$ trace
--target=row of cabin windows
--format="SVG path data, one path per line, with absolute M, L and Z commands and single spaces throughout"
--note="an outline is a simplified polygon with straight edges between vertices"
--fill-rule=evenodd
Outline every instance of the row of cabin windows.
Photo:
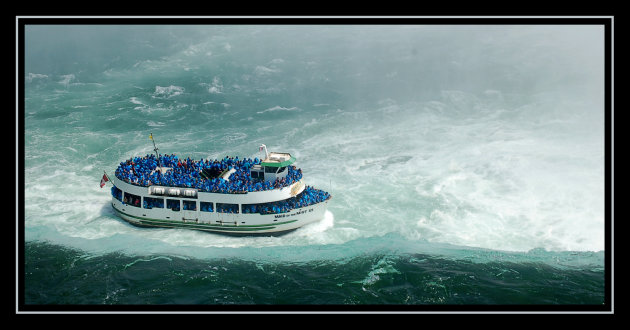
M 164 198 L 144 197 L 143 201 L 141 196 L 140 196 L 125 192 L 124 196 L 121 190 L 116 187 L 112 188 L 112 195 L 118 200 L 129 206 L 140 207 L 147 209 L 160 208 L 164 208 Z M 197 201 L 181 200 L 173 199 L 166 199 L 166 208 L 176 211 L 184 210 L 197 211 Z M 239 209 L 238 204 L 220 203 L 216 203 L 216 208 L 217 212 L 226 213 L 239 213 Z M 199 210 L 203 212 L 215 212 L 214 203 L 199 201 Z
M 123 193 L 121 190 L 114 186 L 112 189 L 112 195 L 118 200 L 129 206 L 140 207 L 147 209 L 160 208 L 165 208 L 164 198 L 144 197 L 144 199 L 140 196 L 129 193 Z M 187 200 L 182 200 L 174 199 L 166 199 L 166 208 L 176 211 L 184 210 L 195 211 L 197 210 L 197 201 Z M 269 206 L 274 203 L 265 203 L 261 204 L 242 204 L 243 212 L 248 213 L 265 213 L 265 206 Z M 222 213 L 239 213 L 239 208 L 238 204 L 222 203 L 216 203 L 216 211 Z M 215 212 L 214 203 L 199 201 L 199 210 L 203 212 Z

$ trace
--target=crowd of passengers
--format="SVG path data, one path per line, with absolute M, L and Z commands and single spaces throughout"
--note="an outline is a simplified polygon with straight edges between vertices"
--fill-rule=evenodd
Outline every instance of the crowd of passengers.
M 200 159 L 199 161 L 188 158 L 181 160 L 175 155 L 160 155 L 160 166 L 172 168 L 164 173 L 157 170 L 158 162 L 155 155 L 150 154 L 143 157 L 134 157 L 125 161 L 121 162 L 115 173 L 116 177 L 128 183 L 143 186 L 157 185 L 193 188 L 206 192 L 223 193 L 232 193 L 262 191 L 286 187 L 302 179 L 302 171 L 294 166 L 288 166 L 288 172 L 286 178 L 281 178 L 271 182 L 251 178 L 250 167 L 261 163 L 260 159 L 245 158 L 241 160 L 237 157 L 226 157 L 220 160 L 211 161 Z M 234 169 L 237 170 L 229 176 L 229 181 L 222 178 L 205 178 L 201 175 L 201 171 L 206 170 L 221 172 Z
M 327 200 L 330 196 L 328 192 L 316 189 L 309 186 L 307 186 L 302 193 L 294 198 L 291 198 L 286 200 L 269 203 L 255 204 L 248 204 L 242 205 L 242 210 L 244 214 L 253 213 L 269 214 L 282 213 L 286 213 L 298 208 L 301 208 Z

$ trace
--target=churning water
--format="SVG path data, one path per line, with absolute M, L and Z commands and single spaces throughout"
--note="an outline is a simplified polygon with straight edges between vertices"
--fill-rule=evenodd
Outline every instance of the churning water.
M 598 26 L 548 26 L 244 25 L 170 26 L 26 25 L 25 34 L 24 178 L 25 304 L 602 304 L 604 300 L 604 30 Z M 116 217 L 110 206 L 110 189 L 98 187 L 103 170 L 112 175 L 118 163 L 133 156 L 153 153 L 150 132 L 162 152 L 191 158 L 256 157 L 262 142 L 272 151 L 291 152 L 303 172 L 305 182 L 334 195 L 325 219 L 281 237 L 236 238 L 188 230 L 135 228 Z

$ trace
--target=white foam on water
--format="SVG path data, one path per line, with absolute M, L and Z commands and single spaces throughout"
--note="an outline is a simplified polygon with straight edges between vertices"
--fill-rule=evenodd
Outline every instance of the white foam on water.
M 70 84 L 71 82 L 76 80 L 76 76 L 73 74 L 67 74 L 61 76 L 61 80 L 58 81 L 58 83 L 63 85 L 67 88 Z
M 144 105 L 144 103 L 140 101 L 137 97 L 131 97 L 129 100 L 131 103 L 139 105 Z
M 561 118 L 554 121 L 536 119 L 520 122 L 505 121 L 500 115 L 506 111 L 488 111 L 482 102 L 459 92 L 449 92 L 440 112 L 417 112 L 435 104 L 386 105 L 382 108 L 365 112 L 345 112 L 323 124 L 332 127 L 336 134 L 329 136 L 322 134 L 306 140 L 300 149 L 327 156 L 317 160 L 303 159 L 303 167 L 311 170 L 335 168 L 333 196 L 337 195 L 331 206 L 336 215 L 337 227 L 331 231 L 342 236 L 341 225 L 349 225 L 365 237 L 395 231 L 410 239 L 424 239 L 435 242 L 510 251 L 527 251 L 534 248 L 553 250 L 602 250 L 604 245 L 604 225 L 603 145 L 576 137 L 582 128 Z M 381 126 L 369 123 L 363 119 L 371 117 L 382 124 L 380 113 L 399 119 L 395 124 L 387 121 Z M 334 129 L 343 120 L 355 122 L 358 129 L 344 131 Z M 480 109 L 470 115 L 461 115 L 459 108 L 451 108 L 462 104 Z M 328 173 L 310 172 L 308 178 L 325 181 Z
M 179 86 L 170 85 L 165 87 L 161 86 L 155 86 L 155 92 L 153 93 L 153 97 L 156 98 L 160 98 L 169 99 L 176 96 L 183 94 L 185 89 L 183 87 Z
M 30 83 L 31 82 L 34 80 L 39 79 L 47 79 L 48 77 L 48 75 L 42 74 L 32 73 L 28 73 L 28 74 L 26 77 L 26 81 Z
M 146 123 L 148 124 L 147 125 L 151 127 L 161 127 L 165 126 L 165 123 L 161 122 L 158 122 L 150 121 Z
M 359 282 L 364 286 L 364 289 L 364 290 L 368 290 L 365 287 L 369 287 L 374 284 L 380 280 L 380 276 L 387 274 L 401 274 L 396 268 L 392 267 L 395 263 L 391 256 L 385 256 L 380 259 L 377 262 L 371 269 L 367 275 L 366 278 Z
M 254 74 L 258 76 L 264 76 L 269 75 L 273 73 L 277 73 L 281 71 L 280 70 L 271 68 L 265 66 L 259 65 L 254 69 Z
M 300 109 L 296 107 L 288 107 L 290 108 L 279 106 L 278 105 L 261 111 L 256 112 L 259 114 L 261 114 L 269 112 L 288 111 L 299 111 Z

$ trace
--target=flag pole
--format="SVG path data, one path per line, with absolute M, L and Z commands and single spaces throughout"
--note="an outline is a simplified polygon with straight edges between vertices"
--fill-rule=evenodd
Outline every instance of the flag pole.
M 104 188 L 102 187 L 105 186 L 107 182 L 111 182 L 111 180 L 105 171 L 104 170 L 104 175 L 101 179 L 100 188 Z M 112 184 L 113 186 L 113 183 Z

